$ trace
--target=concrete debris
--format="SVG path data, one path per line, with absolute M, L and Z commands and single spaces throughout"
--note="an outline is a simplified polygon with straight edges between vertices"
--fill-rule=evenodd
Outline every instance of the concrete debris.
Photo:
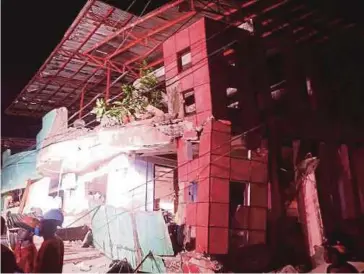
M 178 254 L 174 257 L 168 257 L 164 258 L 164 262 L 166 267 L 166 272 L 169 273 L 213 273 L 220 272 L 223 268 L 220 263 L 203 254 L 193 251 L 191 252 L 182 252 Z
M 177 119 L 177 117 L 178 116 L 166 113 L 165 114 L 157 116 L 155 116 L 152 118 L 152 122 L 155 124 L 168 124 L 177 123 L 183 120 L 181 119 Z
M 185 131 L 183 134 L 183 139 L 190 141 L 196 141 L 198 140 L 198 136 L 197 131 L 193 129 L 194 130 Z
M 115 126 L 120 125 L 120 121 L 117 119 L 113 117 L 110 117 L 104 116 L 101 118 L 100 125 L 102 127 L 111 127 Z
M 106 257 L 96 249 L 92 248 L 82 248 L 82 241 L 77 241 L 75 242 L 65 242 L 65 252 L 63 272 L 66 273 L 78 273 L 82 272 L 87 273 L 106 273 L 109 267 L 111 260 Z
M 168 136 L 170 136 L 174 138 L 183 137 L 184 127 L 183 123 L 180 123 L 178 124 L 160 125 L 156 126 L 159 131 L 164 134 Z
M 193 251 L 191 252 L 187 252 L 181 253 L 182 263 L 182 269 L 183 273 L 213 273 L 220 272 L 223 268 L 222 264 L 217 261 L 212 259 L 212 258 L 200 253 Z
M 180 254 L 178 254 L 174 257 L 168 257 L 164 258 L 164 262 L 166 267 L 166 272 L 169 273 L 183 273 L 182 268 L 182 259 Z
M 185 120 L 176 118 L 177 119 L 172 119 L 167 113 L 166 116 L 158 117 L 154 117 L 153 122 L 155 126 L 166 125 L 179 124 L 185 122 L 183 121 Z
M 179 119 L 170 119 L 165 117 L 167 116 L 164 116 L 164 121 L 161 117 L 157 117 L 162 120 L 158 121 L 155 121 L 154 126 L 155 126 L 163 133 L 168 136 L 175 137 L 173 138 L 182 137 L 182 135 L 184 139 L 189 140 L 198 140 L 202 132 L 204 127 L 207 123 L 213 119 L 213 117 L 210 117 L 205 120 L 202 124 L 195 127 L 193 123 L 187 120 Z
M 309 152 L 306 156 L 306 158 L 297 166 L 298 170 L 299 177 L 303 177 L 309 175 L 307 174 L 313 173 L 316 169 L 320 161 L 317 157 L 312 157 L 310 153 Z
M 84 272 L 87 272 L 91 270 L 92 266 L 92 265 L 87 264 L 83 262 L 82 262 L 76 265 L 78 266 L 76 267 L 80 268 L 78 269 Z
M 162 116 L 166 114 L 161 110 L 151 105 L 149 105 L 146 107 L 147 113 L 148 113 L 154 116 L 155 117 Z
M 159 121 L 155 121 L 154 125 L 159 131 L 168 136 L 170 136 L 174 138 L 182 137 L 183 136 L 185 132 L 189 130 L 194 131 L 195 136 L 197 134 L 196 133 L 191 122 L 185 121 L 181 119 L 170 119 L 166 118 L 166 119 Z

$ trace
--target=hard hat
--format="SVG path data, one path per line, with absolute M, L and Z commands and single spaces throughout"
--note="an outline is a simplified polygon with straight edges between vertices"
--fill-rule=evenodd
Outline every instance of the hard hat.
M 63 224 L 64 218 L 63 213 L 58 209 L 51 209 L 43 215 L 43 220 L 53 220 L 57 221 L 59 226 L 61 226 Z

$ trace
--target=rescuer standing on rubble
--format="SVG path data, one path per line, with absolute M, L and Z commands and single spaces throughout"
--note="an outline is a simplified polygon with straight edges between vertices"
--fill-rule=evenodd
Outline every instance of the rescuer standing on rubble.
M 15 246 L 14 255 L 15 253 L 16 262 L 19 268 L 20 268 L 26 273 L 33 273 L 35 269 L 35 265 L 37 256 L 37 250 L 35 245 L 33 241 L 34 230 L 39 224 L 39 220 L 29 216 L 24 216 L 21 221 L 21 222 L 17 224 L 18 229 L 17 232 L 18 236 L 18 240 Z
M 43 237 L 44 241 L 41 247 L 38 252 L 38 256 L 37 256 L 35 273 L 62 273 L 63 266 L 64 252 L 64 245 L 62 240 L 56 235 L 57 227 L 62 225 L 64 219 L 63 215 L 61 211 L 57 209 L 53 209 L 44 214 L 44 216 L 40 223 L 39 230 L 39 235 Z M 36 235 L 38 232 L 36 229 Z

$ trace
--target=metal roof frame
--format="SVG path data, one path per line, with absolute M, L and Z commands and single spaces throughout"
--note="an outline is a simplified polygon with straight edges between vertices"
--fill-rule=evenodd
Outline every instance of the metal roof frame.
M 354 26 L 336 18 L 322 18 L 320 11 L 307 8 L 304 1 L 298 0 L 267 0 L 263 1 L 253 0 L 238 1 L 228 0 L 174 0 L 148 13 L 142 17 L 138 17 L 97 0 L 89 0 L 79 14 L 61 41 L 36 74 L 7 109 L 6 114 L 40 117 L 54 108 L 65 106 L 73 113 L 87 105 L 99 94 L 105 93 L 106 98 L 120 93 L 121 89 L 110 84 L 118 81 L 129 82 L 137 79 L 141 61 L 146 59 L 150 67 L 163 63 L 161 46 L 168 37 L 180 28 L 191 24 L 203 16 L 209 17 L 215 20 L 222 20 L 238 26 L 249 19 L 253 19 L 259 22 L 259 35 L 264 38 L 274 38 L 285 32 L 290 33 L 295 41 L 300 43 L 310 41 L 322 42 L 339 29 L 344 29 Z M 188 5 L 187 10 L 182 11 L 181 5 Z M 279 16 L 283 11 L 287 17 Z M 75 104 L 80 97 L 80 104 Z

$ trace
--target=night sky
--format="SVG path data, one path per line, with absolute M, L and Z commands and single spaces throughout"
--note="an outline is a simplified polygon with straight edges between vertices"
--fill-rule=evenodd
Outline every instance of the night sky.
M 36 120 L 23 117 L 9 116 L 4 114 L 5 110 L 23 88 L 34 75 L 58 43 L 62 38 L 65 32 L 83 6 L 86 1 L 73 0 L 65 1 L 39 1 L 3 0 L 1 3 L 1 37 L 2 62 L 1 67 L 1 105 L 2 111 L 1 124 L 2 130 L 1 135 L 8 137 L 34 137 L 37 132 L 40 128 L 40 122 Z
M 5 110 L 23 88 L 35 74 L 53 50 L 61 40 L 66 31 L 72 23 L 87 1 L 85 0 L 65 0 L 61 1 L 51 0 L 34 0 L 30 1 L 18 0 L 1 0 L 1 7 L 1 98 L 1 122 L 2 136 L 11 137 L 34 137 L 40 129 L 40 120 L 36 120 L 31 118 L 4 115 Z M 125 10 L 131 4 L 131 0 L 105 1 L 105 2 Z M 130 11 L 131 12 L 139 15 L 147 0 L 137 0 Z M 147 10 L 148 12 L 167 1 L 152 1 Z

